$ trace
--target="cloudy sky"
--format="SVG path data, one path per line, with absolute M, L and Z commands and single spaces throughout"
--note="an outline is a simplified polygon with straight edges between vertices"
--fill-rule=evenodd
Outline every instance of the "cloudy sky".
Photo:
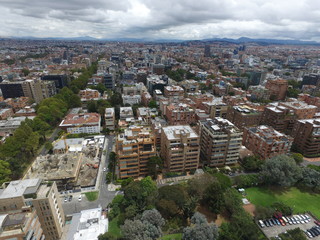
M 67 37 L 90 36 L 98 38 L 140 38 L 161 39 L 165 38 L 174 39 L 200 39 L 216 37 L 225 37 L 236 38 L 241 37 L 316 40 L 320 42 L 320 0 L 314 0 L 0 0 L 0 36 L 24 36 L 47 37 Z

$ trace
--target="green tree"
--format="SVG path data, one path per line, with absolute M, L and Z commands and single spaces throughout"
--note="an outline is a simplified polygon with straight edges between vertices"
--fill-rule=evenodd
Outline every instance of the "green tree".
M 228 188 L 224 194 L 224 204 L 225 212 L 228 213 L 229 216 L 231 216 L 237 212 L 238 210 L 242 208 L 242 198 L 240 194 L 233 188 Z
M 152 208 L 155 202 L 157 194 L 157 188 L 155 182 L 154 183 L 150 177 L 146 177 L 140 181 L 134 181 L 132 182 L 124 188 L 124 197 L 125 201 L 124 205 L 126 206 L 135 205 L 137 208 L 139 213 L 148 208 Z
M 110 102 L 113 107 L 118 106 L 116 105 L 121 105 L 122 107 L 123 103 L 123 100 L 121 94 L 117 92 L 114 92 L 110 98 Z
M 150 109 L 151 108 L 157 108 L 157 104 L 155 100 L 151 100 L 148 105 Z
M 299 89 L 289 88 L 287 91 L 287 97 L 293 98 L 297 98 L 300 93 L 300 90 Z
M 45 142 L 46 139 L 46 133 L 51 127 L 50 125 L 38 117 L 35 117 L 32 122 L 31 125 L 33 130 L 38 132 L 42 137 Z
M 30 72 L 29 69 L 24 68 L 21 70 L 24 76 L 28 76 Z
M 53 149 L 53 146 L 51 142 L 46 142 L 45 144 L 45 148 L 50 151 Z
M 153 210 L 148 210 L 144 211 L 140 219 L 139 218 L 133 221 L 129 220 L 126 220 L 123 226 L 121 226 L 121 230 L 125 239 L 132 240 L 146 240 L 157 239 L 162 236 L 162 231 L 161 229 L 164 224 L 164 220 L 161 215 L 156 209 L 151 209 Z
M 271 205 L 271 207 L 275 210 L 273 211 L 280 212 L 284 215 L 291 215 L 293 214 L 293 210 L 292 207 L 291 207 L 286 204 L 282 202 L 276 202 Z
M 302 168 L 302 178 L 300 184 L 301 184 L 308 187 L 313 189 L 315 191 L 319 192 L 320 190 L 320 172 L 313 169 L 307 168 Z
M 255 186 L 261 183 L 260 179 L 258 175 L 259 174 L 247 174 L 245 175 L 240 175 L 233 178 L 233 181 L 235 185 L 237 185 L 238 188 L 245 188 Z
M 206 204 L 213 213 L 220 213 L 220 212 L 224 205 L 224 192 L 225 190 L 219 182 L 214 182 L 208 186 L 204 194 L 203 204 Z
M 214 240 L 218 239 L 218 230 L 217 226 L 213 224 L 209 224 L 206 219 L 205 216 L 197 212 L 196 212 L 192 218 L 191 219 L 191 226 L 189 227 L 184 228 L 183 233 L 182 239 L 185 240 Z
M 11 175 L 12 173 L 10 169 L 10 164 L 7 162 L 3 160 L 0 160 L 0 185 L 4 184 L 3 183 L 11 180 Z
M 247 156 L 246 158 L 245 156 L 241 163 L 242 167 L 247 171 L 258 171 L 260 170 L 262 165 L 263 165 L 264 161 L 262 160 L 257 156 Z
M 101 234 L 98 236 L 98 240 L 115 240 L 119 239 L 110 232 L 105 232 L 107 233 Z
M 161 212 L 162 216 L 166 219 L 170 219 L 175 217 L 180 214 L 180 210 L 176 203 L 172 200 L 162 199 L 158 201 L 156 205 L 158 210 Z
M 283 186 L 288 187 L 294 185 L 297 181 L 301 179 L 302 175 L 301 169 L 296 163 L 294 159 L 285 155 L 278 155 L 266 161 L 262 168 L 261 174 L 262 178 L 266 184 Z
M 116 179 L 115 178 L 115 172 L 117 164 L 117 156 L 115 152 L 110 152 L 109 155 L 109 161 L 108 168 L 110 172 L 111 170 L 112 176 L 112 180 Z
M 97 112 L 98 110 L 97 102 L 93 100 L 90 100 L 87 104 L 88 113 L 89 112 Z
M 188 181 L 188 183 L 187 190 L 190 196 L 195 196 L 200 200 L 202 200 L 203 197 L 206 189 L 209 185 L 216 181 L 216 179 L 213 175 L 206 173 L 196 178 L 194 178 Z
M 303 161 L 303 155 L 299 153 L 293 153 L 292 152 L 291 157 L 295 160 L 296 164 L 300 165 Z
M 163 167 L 163 160 L 158 156 L 154 156 L 149 159 L 147 164 L 148 174 L 149 175 L 154 179 L 156 179 L 159 171 L 161 171 Z

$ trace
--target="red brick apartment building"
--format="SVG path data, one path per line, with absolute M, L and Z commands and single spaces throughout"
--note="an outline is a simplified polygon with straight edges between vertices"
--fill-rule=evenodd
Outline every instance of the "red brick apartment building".
M 295 146 L 303 155 L 312 157 L 315 156 L 319 156 L 320 152 L 320 119 L 303 119 L 305 120 L 301 120 L 297 121 L 293 128 L 292 135 L 294 138 L 294 144 Z
M 280 154 L 285 154 L 289 152 L 293 141 L 293 138 L 279 132 L 275 130 L 271 127 L 263 125 L 256 127 L 244 128 L 242 144 L 246 147 L 256 155 L 257 155 L 263 159 L 267 159 Z
M 265 87 L 270 91 L 270 98 L 273 100 L 285 100 L 288 87 L 288 81 L 283 79 L 278 79 L 274 80 L 268 80 Z

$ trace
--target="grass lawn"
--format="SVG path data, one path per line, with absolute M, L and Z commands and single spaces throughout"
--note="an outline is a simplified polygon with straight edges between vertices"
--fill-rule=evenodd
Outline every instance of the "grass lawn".
M 178 234 L 174 234 L 166 235 L 159 239 L 162 240 L 181 240 L 182 238 L 182 233 L 176 233 Z
M 86 192 L 85 195 L 88 200 L 89 201 L 93 201 L 97 200 L 99 193 L 98 191 L 94 191 L 92 192 Z
M 121 237 L 120 228 L 118 225 L 118 215 L 116 218 L 112 219 L 113 220 L 109 222 L 108 231 L 109 232 L 111 232 L 114 236 L 119 237 Z
M 320 210 L 319 206 L 320 200 L 320 194 L 317 194 L 305 191 L 302 191 L 294 187 L 287 189 L 275 188 L 277 189 L 269 188 L 265 188 L 254 187 L 246 189 L 246 191 L 248 200 L 254 204 L 264 206 L 269 206 L 273 203 L 279 201 L 283 202 L 293 208 L 294 213 L 301 213 L 307 211 L 309 211 L 319 218 L 320 218 Z

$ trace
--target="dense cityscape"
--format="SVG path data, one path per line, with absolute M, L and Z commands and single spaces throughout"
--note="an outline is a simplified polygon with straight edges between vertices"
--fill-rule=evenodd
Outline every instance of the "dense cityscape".
M 174 240 L 287 240 L 320 239 L 320 45 L 311 43 L 289 44 L 250 40 L 240 42 L 227 40 L 167 41 L 118 41 L 0 38 L 0 240 L 117 240 L 147 240 L 151 239 Z

